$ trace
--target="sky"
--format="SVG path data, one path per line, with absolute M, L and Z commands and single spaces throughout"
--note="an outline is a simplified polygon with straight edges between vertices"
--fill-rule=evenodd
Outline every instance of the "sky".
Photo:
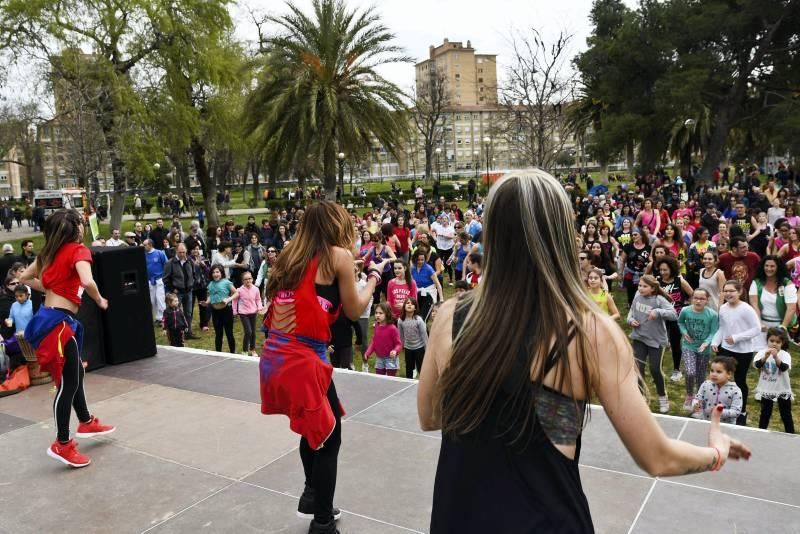
M 439 46 L 446 37 L 452 42 L 470 40 L 477 53 L 498 54 L 498 76 L 502 79 L 504 66 L 510 57 L 509 39 L 512 33 L 537 28 L 548 42 L 562 30 L 572 34 L 570 57 L 586 49 L 586 39 L 591 31 L 589 16 L 592 0 L 447 0 L 347 0 L 348 6 L 356 8 L 374 7 L 384 23 L 396 36 L 396 42 L 417 62 L 427 59 L 430 45 Z M 281 14 L 287 11 L 283 0 L 238 0 L 238 4 L 232 10 L 237 36 L 254 42 L 258 33 L 249 18 L 249 10 L 262 13 Z M 29 95 L 35 75 L 23 68 L 13 70 L 12 78 L 18 81 L 0 89 L 0 95 L 13 99 Z M 414 84 L 414 66 L 410 64 L 393 64 L 381 68 L 378 72 L 405 90 Z M 295 0 L 296 5 L 310 11 L 311 0 Z M 624 0 L 631 7 L 636 7 L 636 0 Z
M 396 42 L 417 62 L 427 59 L 430 45 L 439 46 L 445 37 L 453 42 L 470 40 L 477 53 L 498 54 L 498 76 L 502 76 L 503 65 L 510 56 L 509 40 L 512 33 L 537 28 L 548 42 L 562 30 L 573 35 L 570 56 L 586 49 L 586 39 L 592 31 L 589 16 L 592 0 L 382 0 L 378 1 L 358 0 L 347 0 L 348 6 L 358 8 L 374 6 L 385 24 L 396 36 Z M 256 33 L 252 24 L 248 24 L 248 10 L 276 13 L 286 13 L 285 3 L 273 0 L 241 0 L 241 4 L 234 11 L 238 36 L 247 39 L 256 39 Z M 381 74 L 404 89 L 413 86 L 415 72 L 412 64 L 396 64 L 381 68 Z M 294 0 L 297 6 L 310 9 L 311 0 Z M 631 7 L 635 7 L 636 1 L 625 0 Z

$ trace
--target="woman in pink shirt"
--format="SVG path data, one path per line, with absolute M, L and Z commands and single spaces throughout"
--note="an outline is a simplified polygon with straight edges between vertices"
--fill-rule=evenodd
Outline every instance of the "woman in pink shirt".
M 246 270 L 242 275 L 242 284 L 232 298 L 235 302 L 233 308 L 234 314 L 240 317 L 244 331 L 243 344 L 244 355 L 258 357 L 255 350 L 256 326 L 256 314 L 263 311 L 261 297 L 259 289 L 253 283 L 253 274 Z
M 387 291 L 387 298 L 393 317 L 397 318 L 401 317 L 403 310 L 403 304 L 407 298 L 417 299 L 417 287 L 405 263 L 400 260 L 393 261 L 393 270 L 395 278 L 388 282 Z

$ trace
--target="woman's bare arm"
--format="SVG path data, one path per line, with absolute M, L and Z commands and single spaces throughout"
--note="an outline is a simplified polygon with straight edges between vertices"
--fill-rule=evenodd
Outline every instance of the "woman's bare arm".
M 597 351 L 598 365 L 598 375 L 593 378 L 593 387 L 612 424 L 636 463 L 651 476 L 671 476 L 702 472 L 712 469 L 718 461 L 718 450 L 722 464 L 728 459 L 749 458 L 750 452 L 744 445 L 721 433 L 719 425 L 720 415 L 715 409 L 709 435 L 709 447 L 701 447 L 667 437 L 650 411 L 640 391 L 632 351 L 622 331 L 610 318 L 598 315 L 589 320 L 588 331 L 593 337 L 592 346 L 605 348 Z
M 354 258 L 352 253 L 342 248 L 336 247 L 334 250 L 334 269 L 339 288 L 342 310 L 350 320 L 357 320 L 369 303 L 373 295 L 376 285 L 376 281 L 372 277 L 368 277 L 365 289 L 359 294 L 356 284 L 353 272 L 354 266 Z
M 441 306 L 432 325 L 419 379 L 417 401 L 420 426 L 423 431 L 433 431 L 441 428 L 441 424 L 439 411 L 435 404 L 437 397 L 436 390 L 441 372 L 445 366 L 441 363 L 448 360 L 452 341 L 451 337 L 453 314 L 457 300 L 452 299 Z
M 19 282 L 24 284 L 37 291 L 44 293 L 45 289 L 42 284 L 40 279 L 38 278 L 37 269 L 38 260 L 36 260 L 25 269 L 19 278 Z

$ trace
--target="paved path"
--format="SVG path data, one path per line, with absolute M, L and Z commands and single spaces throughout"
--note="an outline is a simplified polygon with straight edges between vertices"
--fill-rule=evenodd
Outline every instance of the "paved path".
M 37 237 L 42 233 L 33 231 L 33 227 L 29 226 L 27 222 L 23 221 L 21 227 L 17 227 L 16 222 L 9 233 L 0 228 L 0 243 L 5 242 Z M 227 211 L 227 216 L 268 214 L 272 210 L 261 207 L 262 208 L 253 208 L 231 209 Z M 157 213 L 151 213 L 144 216 L 144 221 L 153 221 L 162 216 Z M 135 220 L 134 216 L 130 215 L 123 215 L 123 221 L 130 221 Z M 184 214 L 183 218 L 190 218 L 189 214 Z M 220 214 L 221 218 L 225 217 Z

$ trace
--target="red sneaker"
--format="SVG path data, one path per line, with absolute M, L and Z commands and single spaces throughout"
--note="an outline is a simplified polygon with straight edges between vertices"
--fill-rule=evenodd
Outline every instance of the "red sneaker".
M 56 441 L 48 448 L 47 455 L 69 466 L 77 468 L 84 467 L 91 463 L 91 459 L 77 451 L 77 444 L 74 440 L 70 440 L 67 444 L 62 444 Z
M 88 438 L 96 436 L 109 434 L 115 431 L 115 426 L 103 425 L 98 418 L 93 416 L 89 422 L 79 424 L 75 435 L 79 438 Z

